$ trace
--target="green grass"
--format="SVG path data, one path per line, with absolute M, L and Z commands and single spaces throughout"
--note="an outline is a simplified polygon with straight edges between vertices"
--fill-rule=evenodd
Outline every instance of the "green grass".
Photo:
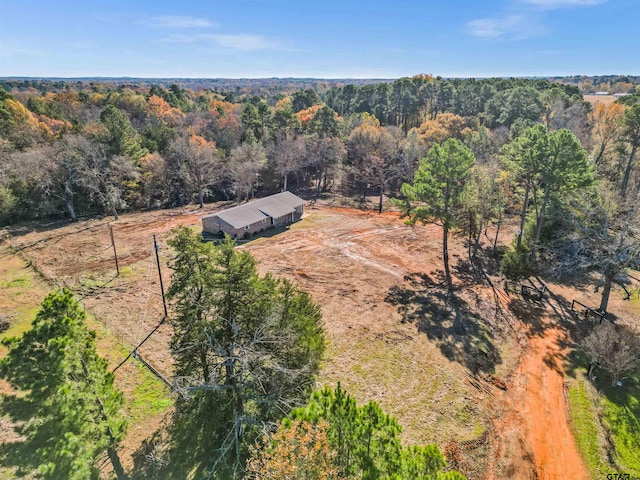
M 6 249 L 0 252 L 0 311 L 11 319 L 11 327 L 0 334 L 0 338 L 18 337 L 28 330 L 40 307 L 40 302 L 54 287 L 33 270 L 27 267 L 26 263 L 17 257 L 9 254 Z M 150 419 L 164 412 L 173 405 L 173 397 L 167 386 L 149 371 L 140 362 L 130 359 L 116 374 L 120 382 L 116 382 L 125 395 L 126 403 L 126 415 L 129 419 L 131 427 L 147 425 Z M 112 368 L 128 355 L 128 346 L 124 346 L 103 324 L 87 311 L 87 324 L 90 329 L 95 330 L 98 353 L 107 359 Z M 85 288 L 90 288 L 105 280 L 97 274 L 90 273 L 83 278 Z M 0 480 L 15 478 L 14 469 L 7 469 L 0 466 Z M 136 273 L 126 266 L 121 273 L 126 278 Z M 0 345 L 0 359 L 6 354 L 6 348 Z
M 606 460 L 606 452 L 602 445 L 603 441 L 601 432 L 598 423 L 598 415 L 588 392 L 589 385 L 585 385 L 585 381 L 582 375 L 576 375 L 576 379 L 572 381 L 568 393 L 571 415 L 571 424 L 578 447 L 594 479 L 595 478 L 606 478 L 606 474 L 612 471 Z
M 0 339 L 15 337 L 19 337 L 31 328 L 31 323 L 35 317 L 40 307 L 36 306 L 25 305 L 16 309 L 13 315 L 13 320 L 11 323 L 11 327 L 4 332 L 0 333 Z
M 608 379 L 604 379 L 608 384 L 601 386 L 604 392 L 602 405 L 603 415 L 603 423 L 609 432 L 615 449 L 615 460 L 623 472 L 628 473 L 633 477 L 640 477 L 640 372 L 636 372 L 635 378 L 624 379 L 622 387 L 613 387 L 609 385 Z
M 77 280 L 77 289 L 95 289 L 103 287 L 106 284 L 113 280 L 113 274 L 110 272 L 99 272 L 87 271 Z
M 137 369 L 139 383 L 132 393 L 132 398 L 127 405 L 127 409 L 133 423 L 143 422 L 146 419 L 166 411 L 173 403 L 171 392 L 167 386 L 156 377 L 141 363 L 134 359 Z
M 32 285 L 32 280 L 30 275 L 23 275 L 6 281 L 0 282 L 0 288 L 6 289 L 13 288 L 21 289 L 22 288 L 27 288 Z M 21 292 L 16 292 L 17 296 Z
M 131 357 L 118 371 L 117 375 L 126 375 L 121 380 L 125 380 L 120 387 L 125 395 L 126 405 L 125 404 L 126 414 L 132 425 L 142 424 L 150 418 L 165 411 L 172 406 L 174 400 L 170 389 L 141 363 Z M 96 332 L 96 339 L 99 352 L 106 358 L 112 368 L 119 364 L 129 353 L 129 346 L 123 346 L 111 332 L 91 314 L 87 311 L 87 322 L 89 327 Z
M 610 386 L 610 378 L 605 372 L 599 371 L 596 384 L 598 394 L 585 378 L 584 371 L 578 371 L 569 390 L 569 398 L 574 434 L 579 448 L 594 478 L 606 478 L 606 474 L 615 471 L 627 473 L 633 478 L 640 478 L 640 372 L 636 372 L 635 376 L 624 379 L 622 388 Z M 603 435 L 605 429 L 613 448 L 612 455 L 615 466 L 609 463 L 606 450 L 607 442 Z

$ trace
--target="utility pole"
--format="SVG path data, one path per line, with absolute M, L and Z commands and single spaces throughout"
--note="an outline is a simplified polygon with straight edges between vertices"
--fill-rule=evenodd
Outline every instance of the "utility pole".
M 164 310 L 164 315 L 167 319 L 168 314 L 165 296 L 162 276 L 159 258 L 159 246 L 157 242 L 156 236 L 154 233 L 153 237 L 155 254 L 159 277 L 161 291 Z
M 111 241 L 113 249 L 116 267 L 117 272 L 117 276 L 121 275 L 120 274 L 118 259 L 116 249 L 114 238 L 113 229 L 111 224 L 109 224 L 109 228 Z

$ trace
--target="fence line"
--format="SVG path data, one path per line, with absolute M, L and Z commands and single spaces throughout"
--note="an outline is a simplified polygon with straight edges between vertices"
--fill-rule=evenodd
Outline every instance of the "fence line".
M 542 288 L 515 282 L 510 282 L 509 280 L 505 280 L 505 292 L 519 293 L 522 297 L 527 298 L 531 298 L 538 301 L 542 301 L 547 289 L 546 285 L 543 284 Z
M 65 288 L 73 292 L 82 308 L 86 313 L 86 306 L 83 300 L 93 294 L 78 295 L 69 283 L 56 275 L 51 271 L 43 266 L 32 256 L 25 250 L 35 244 L 19 247 L 12 242 L 12 237 L 8 234 L 6 239 L 10 248 L 31 267 L 47 281 L 52 283 L 59 288 Z M 165 316 L 160 323 L 147 336 L 125 359 L 116 369 L 132 356 L 137 359 L 153 374 L 162 381 L 174 391 L 174 387 L 171 382 L 154 367 L 141 357 L 137 349 L 165 322 L 166 318 Z M 120 334 L 109 327 L 107 322 L 98 320 L 101 325 L 113 335 L 124 349 L 130 343 Z M 105 225 L 102 224 L 88 228 L 82 229 L 83 231 Z M 103 287 L 114 281 L 112 279 L 100 286 Z M 61 236 L 51 237 L 56 238 Z
M 594 309 L 574 299 L 571 305 L 571 311 L 576 313 L 575 304 L 580 305 L 584 310 L 584 319 L 588 321 L 589 315 L 593 315 L 599 319 L 599 323 L 606 319 L 605 313 Z
M 133 353 L 133 357 L 138 360 L 152 373 L 158 378 L 162 381 L 173 391 L 175 390 L 173 384 L 156 369 L 144 359 L 136 349 Z

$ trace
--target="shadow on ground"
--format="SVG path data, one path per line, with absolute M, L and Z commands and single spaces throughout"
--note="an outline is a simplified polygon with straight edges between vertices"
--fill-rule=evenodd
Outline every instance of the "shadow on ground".
M 148 438 L 134 454 L 134 465 L 131 477 L 135 479 L 146 479 L 181 480 L 187 478 L 211 478 L 214 471 L 221 476 L 212 478 L 233 478 L 222 474 L 224 461 L 216 468 L 216 460 L 220 452 L 220 446 L 225 443 L 227 433 L 231 430 L 227 421 L 223 420 L 228 413 L 226 409 L 230 405 L 215 400 L 212 395 L 208 395 L 200 402 L 178 401 L 174 411 L 165 417 L 166 424 Z M 245 458 L 246 450 L 240 454 Z
M 431 341 L 435 342 L 446 357 L 463 365 L 473 372 L 494 373 L 496 365 L 501 363 L 500 354 L 495 344 L 496 330 L 488 319 L 495 318 L 495 313 L 492 307 L 473 292 L 464 290 L 449 293 L 445 286 L 423 273 L 414 273 L 406 276 L 404 285 L 391 287 L 388 292 L 385 301 L 397 308 L 402 317 L 402 323 L 414 323 L 420 332 L 424 333 Z

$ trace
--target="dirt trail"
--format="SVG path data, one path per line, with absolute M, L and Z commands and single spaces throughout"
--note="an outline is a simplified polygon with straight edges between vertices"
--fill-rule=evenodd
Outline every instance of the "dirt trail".
M 396 213 L 379 214 L 319 206 L 308 210 L 308 217 L 285 233 L 255 240 L 243 246 L 257 258 L 262 271 L 289 278 L 310 292 L 322 307 L 332 355 L 325 363 L 322 379 L 329 383 L 340 380 L 362 400 L 373 399 L 404 422 L 404 440 L 410 443 L 438 442 L 442 445 L 451 438 L 473 438 L 495 410 L 495 456 L 488 479 L 589 479 L 568 423 L 564 391 L 563 362 L 568 349 L 562 320 L 551 315 L 552 311 L 523 304 L 519 315 L 522 346 L 527 345 L 514 372 L 509 367 L 515 364 L 520 350 L 517 344 L 504 353 L 514 358 L 495 375 L 506 377 L 511 370 L 508 392 L 486 398 L 466 382 L 464 361 L 444 357 L 442 346 L 457 351 L 459 338 L 446 330 L 444 337 L 425 341 L 424 331 L 402 321 L 397 309 L 385 299 L 398 286 L 411 293 L 406 277 L 414 273 L 433 275 L 439 267 L 440 237 L 437 226 L 407 228 Z M 13 229 L 14 242 L 59 278 L 90 292 L 84 303 L 116 333 L 133 345 L 162 315 L 150 236 L 156 232 L 162 247 L 160 260 L 164 265 L 170 254 L 164 243 L 172 226 L 198 224 L 201 212 L 178 210 L 127 215 L 113 225 L 122 267 L 128 267 L 128 274 L 105 287 L 93 288 L 91 282 L 98 283 L 114 269 L 106 226 L 97 221 L 39 230 L 31 228 Z M 147 343 L 143 351 L 162 371 L 170 371 L 169 339 L 171 332 L 167 325 Z M 482 298 L 494 298 L 506 312 L 515 298 L 509 297 L 498 287 L 492 291 L 476 288 Z M 459 241 L 451 245 L 453 262 L 467 254 Z M 502 243 L 506 243 L 513 233 L 504 229 Z M 566 298 L 575 298 L 576 291 L 566 292 Z M 163 266 L 164 278 L 169 278 L 169 270 Z
M 567 353 L 568 333 L 557 317 L 539 309 L 540 316 L 529 325 L 523 325 L 527 338 L 527 343 L 505 399 L 505 413 L 496 419 L 496 428 L 500 442 L 497 455 L 507 465 L 505 470 L 513 479 L 552 480 L 569 478 L 579 480 L 591 478 L 580 455 L 570 426 L 565 391 L 563 363 Z M 497 478 L 490 474 L 489 478 Z
M 522 395 L 522 401 L 515 407 L 525 420 L 525 429 L 533 450 L 538 477 L 542 480 L 565 479 L 569 473 L 572 479 L 589 479 L 588 474 L 579 453 L 569 425 L 564 390 L 564 377 L 560 360 L 563 354 L 559 345 L 563 332 L 557 327 L 545 328 L 544 336 L 532 339 L 528 351 L 519 368 L 518 373 L 522 381 L 516 389 L 515 395 Z

